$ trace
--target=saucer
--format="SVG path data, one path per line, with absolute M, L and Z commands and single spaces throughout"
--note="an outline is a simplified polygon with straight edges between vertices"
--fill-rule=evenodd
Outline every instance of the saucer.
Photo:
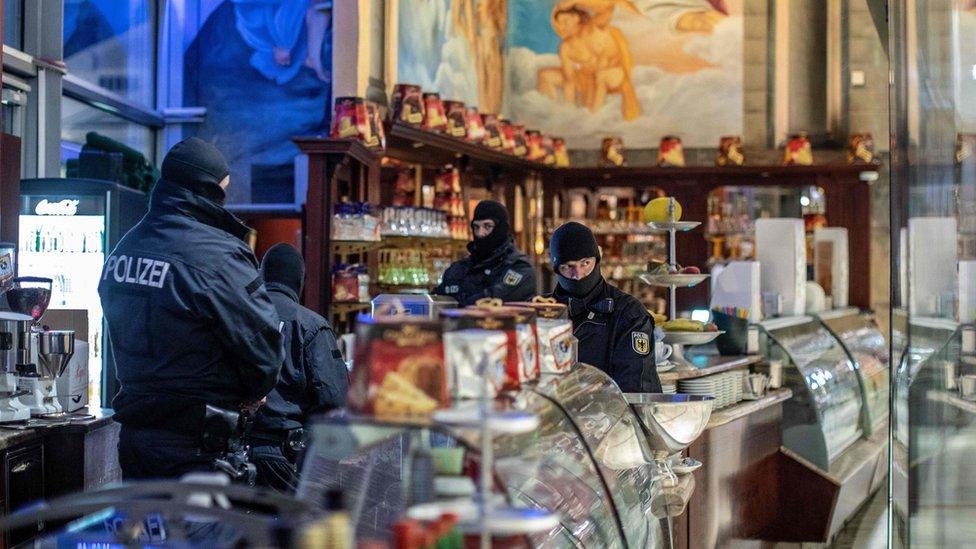
M 671 370 L 675 368 L 678 364 L 674 362 L 666 361 L 656 366 L 656 372 L 666 372 Z
M 701 467 L 704 464 L 700 461 L 690 457 L 685 457 L 680 462 L 671 465 L 671 469 L 675 474 L 684 475 L 691 473 Z

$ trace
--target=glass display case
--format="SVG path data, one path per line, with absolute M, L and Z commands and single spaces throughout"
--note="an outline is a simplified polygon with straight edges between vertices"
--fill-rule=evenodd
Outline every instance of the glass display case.
M 825 326 L 812 317 L 802 316 L 769 320 L 761 323 L 760 345 L 764 355 L 770 360 L 783 360 L 783 385 L 793 391 L 793 397 L 783 405 L 783 444 L 825 471 L 829 470 L 830 463 L 864 434 L 861 421 L 862 399 L 856 370 L 842 345 Z
M 818 318 L 841 343 L 855 367 L 863 398 L 862 427 L 867 434 L 872 433 L 883 425 L 889 416 L 888 410 L 890 389 L 889 384 L 890 368 L 888 343 L 871 314 L 866 314 L 855 308 L 847 308 L 820 314 Z
M 667 530 L 651 511 L 658 490 L 649 451 L 636 419 L 618 387 L 604 374 L 591 366 L 579 365 L 565 375 L 543 376 L 539 383 L 495 401 L 496 408 L 528 410 L 540 419 L 539 427 L 531 432 L 495 434 L 493 441 L 495 496 L 516 507 L 548 509 L 559 513 L 560 525 L 544 533 L 529 535 L 525 541 L 532 547 L 666 547 Z M 463 451 L 464 473 L 475 470 L 480 460 L 479 432 L 427 421 L 387 422 L 374 418 L 338 413 L 319 419 L 312 428 L 312 442 L 306 455 L 298 495 L 303 500 L 320 501 L 328 489 L 339 488 L 354 495 L 350 504 L 357 539 L 390 540 L 392 524 L 410 510 L 412 457 L 419 449 L 452 448 Z

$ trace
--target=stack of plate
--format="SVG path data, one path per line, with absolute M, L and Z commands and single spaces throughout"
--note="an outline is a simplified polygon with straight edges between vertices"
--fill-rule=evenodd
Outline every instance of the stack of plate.
M 675 384 L 662 384 L 662 390 L 663 394 L 676 394 L 677 392 L 677 385 Z
M 706 376 L 706 377 L 678 380 L 678 388 L 681 393 L 695 395 L 704 395 L 715 396 L 715 400 L 713 406 L 715 408 L 721 408 L 723 405 L 721 399 L 721 380 L 716 376 Z
M 743 397 L 743 372 L 736 371 L 712 375 L 693 379 L 679 380 L 678 388 L 682 394 L 710 395 L 715 397 L 714 408 L 719 409 L 735 404 L 741 401 Z

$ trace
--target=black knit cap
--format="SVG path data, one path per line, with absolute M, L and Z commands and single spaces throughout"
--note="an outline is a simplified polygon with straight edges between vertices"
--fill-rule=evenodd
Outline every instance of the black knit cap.
M 571 261 L 575 261 L 589 257 L 595 257 L 598 263 L 600 258 L 599 248 L 593 233 L 588 227 L 577 222 L 568 222 L 556 229 L 550 240 L 550 253 L 553 267 L 557 269 L 561 264 Z
M 188 189 L 195 193 L 220 203 L 224 201 L 226 194 L 219 184 L 229 173 L 228 165 L 223 155 L 214 145 L 195 137 L 190 137 L 178 143 L 172 147 L 164 158 L 161 168 L 161 177 L 170 182 Z
M 303 288 L 305 273 L 305 264 L 300 252 L 292 245 L 285 243 L 280 243 L 271 247 L 263 256 L 261 267 L 262 275 L 266 283 L 279 283 L 291 289 L 300 296 Z

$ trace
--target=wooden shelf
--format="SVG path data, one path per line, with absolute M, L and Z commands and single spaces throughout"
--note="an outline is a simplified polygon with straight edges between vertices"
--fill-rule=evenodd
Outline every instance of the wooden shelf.
M 711 429 L 731 422 L 746 416 L 762 409 L 787 400 L 792 397 L 792 390 L 784 388 L 780 389 L 769 390 L 761 399 L 751 401 L 745 400 L 723 409 L 717 410 L 713 412 L 705 429 Z
M 385 126 L 387 142 L 386 156 L 409 163 L 441 166 L 452 164 L 487 172 L 503 171 L 524 173 L 539 172 L 552 169 L 548 166 L 459 138 L 425 130 L 421 128 L 400 122 L 386 122 Z
M 763 181 L 767 179 L 779 179 L 785 176 L 811 176 L 829 174 L 859 174 L 865 172 L 878 172 L 878 166 L 870 165 L 827 164 L 817 164 L 809 166 L 757 165 L 753 166 L 692 166 L 680 167 L 630 166 L 610 168 L 590 167 L 554 168 L 555 173 L 561 177 L 563 186 L 582 186 L 586 187 L 607 185 L 611 182 L 622 182 L 626 181 L 653 184 L 655 180 L 672 181 L 707 178 L 728 180 L 727 185 L 738 184 L 759 185 L 782 184 L 782 181 Z
M 332 302 L 329 307 L 332 314 L 346 314 L 371 309 L 371 303 L 351 302 Z
M 434 248 L 450 246 L 456 248 L 463 248 L 467 246 L 468 241 L 456 239 L 439 237 L 399 236 L 384 236 L 380 247 L 387 248 Z
M 350 255 L 368 252 L 381 247 L 385 244 L 381 241 L 360 241 L 338 240 L 332 240 L 330 243 L 333 254 L 344 255 Z

